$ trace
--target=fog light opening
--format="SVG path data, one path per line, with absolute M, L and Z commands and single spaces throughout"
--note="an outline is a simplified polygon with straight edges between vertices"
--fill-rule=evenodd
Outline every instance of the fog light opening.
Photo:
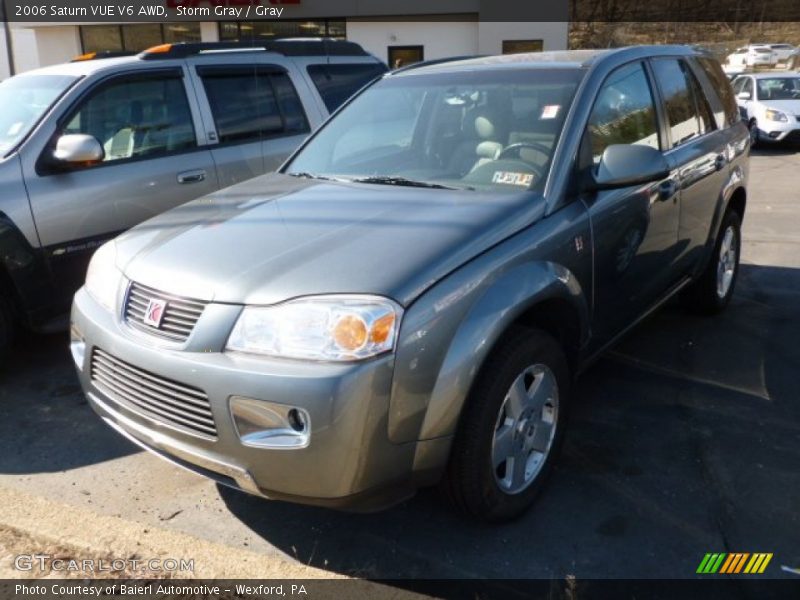
M 287 419 L 290 425 L 295 432 L 301 433 L 305 431 L 307 426 L 306 420 L 302 412 L 296 409 L 291 409 L 287 415 Z

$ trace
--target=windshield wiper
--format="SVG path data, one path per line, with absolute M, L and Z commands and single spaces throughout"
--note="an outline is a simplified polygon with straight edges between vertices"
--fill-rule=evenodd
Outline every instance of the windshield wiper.
M 333 180 L 332 178 L 319 175 L 307 172 L 293 172 L 287 174 L 292 177 L 308 179 L 325 180 Z
M 385 176 L 372 176 L 363 178 L 351 179 L 356 183 L 361 183 L 385 185 L 392 185 L 410 187 L 416 187 L 434 189 L 445 189 L 449 190 L 468 189 L 474 189 L 467 187 L 461 188 L 428 182 L 413 180 L 401 177 Z

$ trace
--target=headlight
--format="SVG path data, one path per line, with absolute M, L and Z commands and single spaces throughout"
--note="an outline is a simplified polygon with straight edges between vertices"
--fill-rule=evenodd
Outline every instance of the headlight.
M 385 298 L 372 296 L 319 296 L 300 299 L 269 307 L 248 307 L 244 309 L 228 340 L 227 349 L 231 350 L 285 358 L 326 361 L 356 361 L 393 350 L 402 314 L 402 308 L 394 302 Z
M 85 287 L 88 293 L 100 304 L 110 311 L 115 311 L 121 274 L 116 265 L 116 247 L 112 240 L 100 247 L 94 254 L 89 265 L 86 278 Z
M 769 109 L 767 109 L 765 113 L 766 120 L 785 122 L 789 120 L 787 115 L 780 111 Z

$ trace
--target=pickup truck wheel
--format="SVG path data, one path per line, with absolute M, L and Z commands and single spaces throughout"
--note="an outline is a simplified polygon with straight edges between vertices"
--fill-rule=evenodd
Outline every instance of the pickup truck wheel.
M 690 309 L 701 314 L 717 314 L 726 308 L 733 294 L 738 274 L 741 248 L 741 219 L 735 211 L 728 211 L 723 219 L 714 248 L 712 256 L 702 275 L 687 291 L 686 300 Z
M 467 401 L 453 447 L 443 486 L 445 493 L 456 507 L 467 514 L 490 522 L 506 521 L 521 515 L 532 503 L 542 488 L 551 470 L 563 437 L 570 381 L 566 358 L 558 343 L 550 336 L 541 331 L 521 328 L 510 335 L 496 348 L 483 369 Z

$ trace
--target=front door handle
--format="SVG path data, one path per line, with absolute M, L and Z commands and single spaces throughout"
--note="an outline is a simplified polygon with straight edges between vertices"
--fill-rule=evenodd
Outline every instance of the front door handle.
M 179 184 L 185 184 L 198 183 L 204 181 L 206 178 L 206 170 L 196 170 L 194 171 L 189 171 L 178 174 L 177 179 Z
M 726 166 L 727 162 L 726 158 L 724 154 L 720 154 L 716 156 L 714 163 L 715 169 L 718 171 L 722 170 Z
M 667 179 L 659 184 L 658 192 L 660 201 L 666 201 L 672 198 L 676 195 L 678 190 L 678 186 L 677 182 L 673 179 Z

